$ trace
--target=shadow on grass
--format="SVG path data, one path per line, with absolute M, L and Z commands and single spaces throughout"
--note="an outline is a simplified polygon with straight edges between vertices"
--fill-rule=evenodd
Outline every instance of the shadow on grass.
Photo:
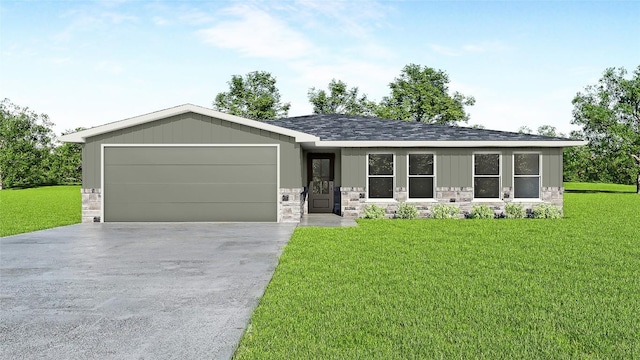
M 598 190 L 578 189 L 574 189 L 570 190 L 565 188 L 564 192 L 567 193 L 599 193 L 620 194 L 634 194 L 637 192 L 633 191 L 629 191 L 611 190 Z

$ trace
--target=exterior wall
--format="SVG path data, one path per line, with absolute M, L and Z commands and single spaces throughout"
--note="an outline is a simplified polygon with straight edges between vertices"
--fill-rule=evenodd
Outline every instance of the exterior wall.
M 101 210 L 102 206 L 101 199 L 101 189 L 97 188 L 87 189 L 81 189 L 82 211 L 82 222 L 100 222 Z
M 198 114 L 190 113 L 179 115 L 89 138 L 82 146 L 82 170 L 83 176 L 82 197 L 83 204 L 82 213 L 83 222 L 100 221 L 102 191 L 101 187 L 101 144 L 280 144 L 280 184 L 282 193 L 297 196 L 299 206 L 302 178 L 302 149 L 293 138 L 271 132 L 233 123 L 223 120 Z M 300 210 L 290 212 L 288 202 L 281 202 L 281 219 L 299 218 Z
M 303 188 L 280 188 L 280 222 L 289 222 L 298 223 L 303 215 L 306 202 L 306 198 L 302 196 Z
M 82 162 L 83 188 L 88 189 L 95 189 L 100 188 L 101 170 L 101 144 L 112 144 L 276 144 L 280 144 L 280 183 L 283 188 L 296 188 L 302 185 L 302 151 L 300 145 L 293 138 L 286 136 L 198 114 L 190 113 L 179 115 L 89 138 L 83 146 Z
M 488 148 L 484 149 L 458 148 L 348 148 L 342 150 L 342 185 L 340 189 L 341 202 L 340 215 L 352 218 L 359 217 L 365 206 L 372 203 L 386 209 L 387 217 L 393 217 L 399 204 L 406 202 L 416 206 L 420 217 L 429 217 L 431 208 L 437 204 L 451 204 L 460 207 L 462 216 L 470 211 L 475 204 L 485 204 L 494 208 L 497 215 L 503 212 L 505 204 L 514 201 L 529 209 L 540 203 L 550 203 L 562 209 L 563 205 L 562 164 L 562 148 Z M 473 199 L 473 153 L 477 151 L 498 152 L 502 154 L 502 200 L 494 202 Z M 396 158 L 394 196 L 394 200 L 378 201 L 367 199 L 366 168 L 366 154 L 375 152 L 395 153 Z M 412 152 L 427 152 L 435 154 L 436 163 L 435 178 L 436 185 L 433 201 L 416 201 L 408 199 L 407 180 L 407 154 Z M 539 152 L 541 156 L 541 184 L 540 199 L 529 201 L 522 199 L 513 200 L 513 153 L 523 151 Z

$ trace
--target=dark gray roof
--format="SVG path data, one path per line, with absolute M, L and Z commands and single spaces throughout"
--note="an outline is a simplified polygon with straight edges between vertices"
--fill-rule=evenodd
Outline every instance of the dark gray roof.
M 315 114 L 305 116 L 293 117 L 270 121 L 270 124 L 317 136 L 323 141 L 542 141 L 566 141 L 570 139 L 491 130 L 432 124 L 367 117 L 335 114 Z

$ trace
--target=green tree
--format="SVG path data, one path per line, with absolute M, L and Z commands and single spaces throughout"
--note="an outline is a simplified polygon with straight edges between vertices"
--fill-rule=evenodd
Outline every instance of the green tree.
M 327 91 L 314 88 L 309 89 L 308 94 L 309 101 L 313 106 L 313 112 L 316 114 L 341 114 L 367 116 L 374 116 L 376 113 L 376 103 L 368 99 L 366 94 L 360 95 L 357 87 L 348 88 L 347 84 L 343 81 L 332 79 L 328 86 L 328 95 Z
M 551 137 L 564 137 L 564 134 L 558 132 L 556 127 L 549 125 L 542 125 L 538 127 L 537 132 L 538 135 L 546 136 Z
M 58 184 L 78 183 L 82 182 L 82 172 L 81 168 L 82 158 L 82 148 L 81 144 L 75 143 L 64 143 L 54 148 L 50 158 L 50 166 L 49 166 L 51 173 L 50 177 Z M 68 130 L 62 133 L 62 135 L 83 130 L 85 128 L 78 128 L 72 131 Z
M 53 125 L 46 114 L 38 114 L 25 107 L 21 107 L 12 103 L 9 99 L 4 99 L 0 104 L 0 182 L 5 188 L 18 187 L 32 187 L 52 183 L 49 166 L 54 135 L 51 129 Z
M 596 85 L 590 85 L 576 95 L 572 102 L 574 106 L 572 123 L 582 126 L 585 139 L 589 141 L 589 146 L 595 155 L 606 159 L 609 164 L 616 167 L 614 182 L 625 183 L 636 182 L 637 192 L 640 193 L 640 66 L 638 66 L 630 78 L 626 78 L 627 72 L 624 68 L 607 68 L 602 77 Z
M 377 115 L 384 118 L 452 125 L 462 122 L 468 122 L 469 116 L 463 107 L 475 105 L 475 98 L 455 92 L 450 96 L 448 87 L 449 77 L 446 72 L 414 64 L 410 64 L 404 67 L 399 77 L 389 84 L 392 93 L 383 99 L 378 108 Z
M 213 109 L 235 115 L 257 120 L 272 120 L 287 116 L 290 105 L 289 103 L 282 103 L 280 93 L 276 85 L 276 80 L 269 72 L 261 71 L 255 71 L 247 74 L 243 77 L 239 75 L 233 75 L 231 80 L 228 83 L 230 91 L 218 93 L 213 103 Z

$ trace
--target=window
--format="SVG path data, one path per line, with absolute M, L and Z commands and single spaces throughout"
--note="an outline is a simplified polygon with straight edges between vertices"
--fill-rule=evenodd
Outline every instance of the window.
M 434 154 L 408 154 L 408 197 L 422 199 L 434 197 Z
M 514 198 L 540 198 L 540 154 L 536 153 L 514 153 L 513 157 L 514 169 Z
M 394 181 L 394 154 L 368 154 L 368 198 L 377 199 L 393 199 Z
M 476 153 L 474 155 L 473 176 L 474 198 L 481 198 L 500 199 L 500 153 Z

